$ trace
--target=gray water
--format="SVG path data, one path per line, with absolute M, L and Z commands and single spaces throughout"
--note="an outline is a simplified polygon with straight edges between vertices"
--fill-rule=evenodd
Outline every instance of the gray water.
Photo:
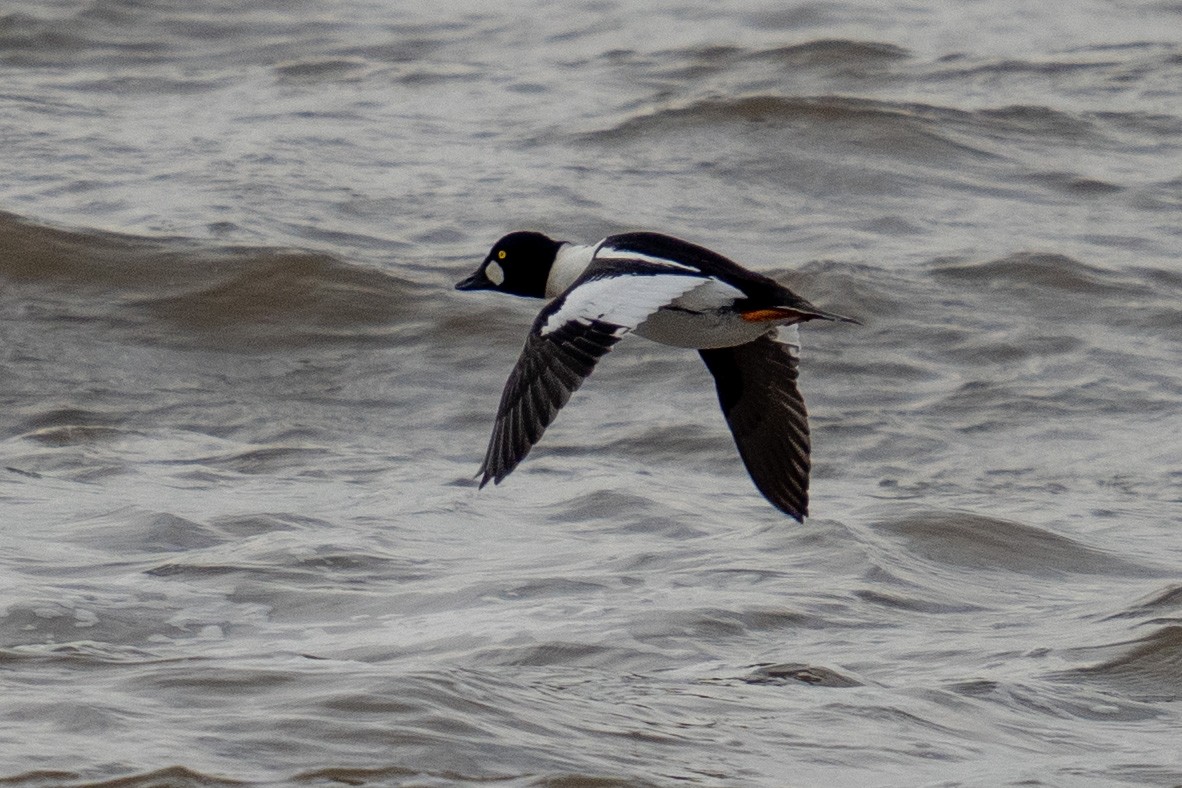
M 625 3 L 188 2 L 184 0 L 6 0 L 0 11 L 0 775 L 5 785 L 705 785 L 1182 785 L 1182 6 L 1175 2 Z M 630 339 L 608 356 L 526 461 L 502 486 L 476 491 L 475 479 L 501 388 L 539 304 L 452 289 L 502 233 L 525 227 L 584 242 L 629 229 L 661 230 L 710 246 L 864 326 L 805 325 L 801 382 L 813 420 L 812 516 L 800 526 L 768 506 L 747 480 L 697 354 Z

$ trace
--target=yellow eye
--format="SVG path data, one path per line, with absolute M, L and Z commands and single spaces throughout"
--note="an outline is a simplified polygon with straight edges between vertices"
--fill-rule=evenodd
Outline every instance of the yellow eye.
M 506 253 L 503 249 L 498 252 L 498 259 L 503 260 L 506 258 Z

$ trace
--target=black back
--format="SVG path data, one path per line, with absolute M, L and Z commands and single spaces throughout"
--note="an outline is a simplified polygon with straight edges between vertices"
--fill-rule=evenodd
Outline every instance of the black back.
M 771 278 L 745 268 L 731 260 L 707 248 L 664 234 L 649 232 L 634 232 L 609 236 L 603 244 L 619 249 L 657 257 L 693 266 L 708 275 L 714 276 L 743 291 L 748 298 L 735 306 L 740 309 L 749 309 L 779 306 L 791 307 L 796 306 L 812 308 L 810 304 Z

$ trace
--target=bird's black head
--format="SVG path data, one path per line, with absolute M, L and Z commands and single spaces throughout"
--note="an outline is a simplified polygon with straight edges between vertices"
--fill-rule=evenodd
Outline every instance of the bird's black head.
M 558 251 L 564 242 L 554 240 L 541 233 L 528 231 L 519 231 L 507 235 L 498 240 L 479 267 L 472 275 L 457 283 L 456 290 L 491 290 L 528 297 L 545 297 L 547 280 Z

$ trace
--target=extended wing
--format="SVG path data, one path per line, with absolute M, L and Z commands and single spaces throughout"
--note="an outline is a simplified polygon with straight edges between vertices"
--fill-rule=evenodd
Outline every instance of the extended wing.
M 720 403 L 742 459 L 756 487 L 774 506 L 800 522 L 807 514 L 810 465 L 810 438 L 805 403 L 797 385 L 798 359 L 796 348 L 777 340 L 773 331 L 752 342 L 733 347 L 698 351 L 715 379 Z
M 568 290 L 545 307 L 536 318 L 521 354 L 506 383 L 497 413 L 490 442 L 481 470 L 481 488 L 491 480 L 498 484 L 521 462 L 603 355 L 618 341 L 663 306 L 702 283 L 701 277 L 686 271 L 672 271 L 667 267 L 639 268 L 633 266 L 627 275 L 620 275 L 612 261 L 596 262 Z

